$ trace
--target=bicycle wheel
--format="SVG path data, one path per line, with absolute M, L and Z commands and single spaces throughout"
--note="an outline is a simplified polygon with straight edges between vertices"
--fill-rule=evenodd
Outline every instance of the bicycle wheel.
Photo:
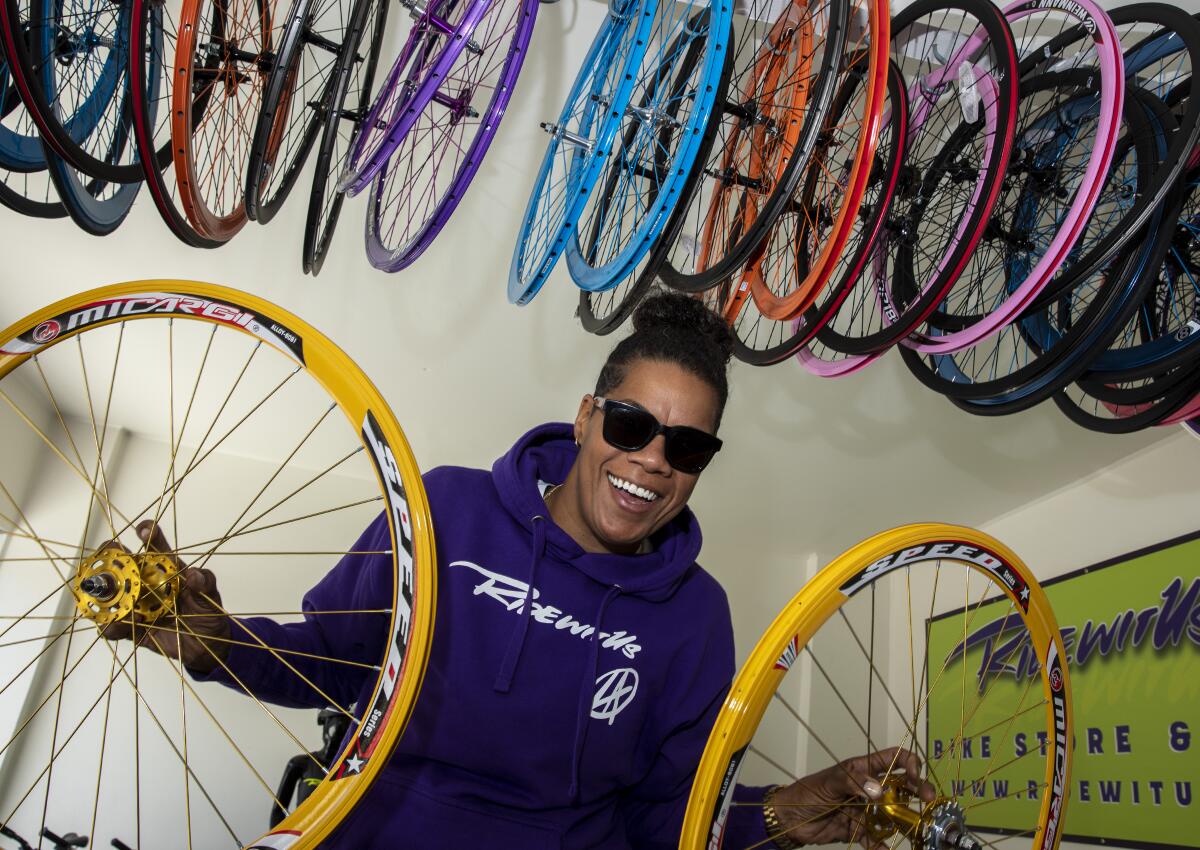
M 353 46 L 341 54 L 333 74 L 329 96 L 323 107 L 326 113 L 317 154 L 306 222 L 302 258 L 302 270 L 315 275 L 320 272 L 336 229 L 345 195 L 335 186 L 372 99 L 380 49 L 387 22 L 387 4 L 381 0 L 368 0 L 359 12 L 364 17 L 352 23 L 348 43 Z
M 1022 79 L 1016 143 L 1007 173 L 1009 190 L 1003 193 L 993 214 L 989 240 L 974 251 L 971 269 L 959 276 L 927 321 L 935 332 L 913 332 L 902 344 L 927 354 L 958 352 L 998 331 L 1028 307 L 1067 259 L 1084 230 L 1111 163 L 1120 125 L 1124 92 L 1122 47 L 1109 17 L 1089 0 L 1059 10 L 1020 0 L 1004 10 L 1016 39 Z M 1055 207 L 1065 210 L 1028 231 L 1013 229 L 1022 214 L 1018 206 L 1030 186 L 1055 196 Z M 1007 264 L 1014 283 L 998 289 L 990 287 L 991 269 Z M 1050 48 L 1061 43 L 1061 53 Z
M 251 141 L 268 72 L 273 63 L 279 35 L 274 9 L 275 0 L 184 0 L 180 13 L 174 60 L 171 112 L 171 139 L 178 195 L 191 226 L 206 239 L 224 243 L 238 233 L 247 221 L 245 202 L 245 175 Z
M 896 17 L 891 52 L 909 84 L 909 133 L 903 172 L 877 245 L 853 293 L 849 294 L 838 318 L 821 330 L 811 350 L 800 355 L 807 368 L 830 377 L 859 370 L 921 323 L 969 261 L 987 226 L 988 218 L 1000 192 L 1015 129 L 1017 94 L 1016 51 L 1007 19 L 990 3 L 924 3 L 911 5 Z
M 1132 433 L 1160 423 L 1184 407 L 1200 390 L 1200 376 L 1194 362 L 1179 369 L 1162 381 L 1137 380 L 1106 387 L 1110 396 L 1121 390 L 1131 390 L 1137 393 L 1139 401 L 1123 403 L 1099 398 L 1084 387 L 1082 381 L 1068 386 L 1054 396 L 1055 405 L 1072 421 L 1081 426 L 1102 433 Z
M 511 264 L 507 291 L 510 302 L 525 305 L 537 294 L 559 258 L 600 175 L 629 102 L 659 0 L 613 0 L 569 93 L 557 123 L 541 125 L 551 137 L 523 217 Z
M 113 835 L 131 836 L 138 847 L 210 846 L 316 848 L 379 772 L 408 717 L 427 659 L 434 606 L 434 542 L 421 481 L 402 433 L 376 390 L 344 354 L 303 321 L 252 296 L 214 285 L 154 279 L 93 290 L 52 305 L 0 332 L 0 397 L 6 435 L 26 450 L 5 452 L 1 480 L 4 578 L 0 705 L 11 722 L 0 743 L 6 759 L 0 814 L 19 833 L 36 834 L 44 822 L 86 822 L 97 846 Z M 378 642 L 334 657 L 282 648 L 274 638 L 284 627 L 263 618 L 315 621 L 340 614 L 301 606 L 298 592 L 324 573 L 338 554 L 343 575 L 353 575 L 372 558 L 383 587 L 350 606 Z M 262 777 L 319 737 L 312 706 L 348 715 L 350 731 L 332 767 L 309 799 L 261 839 L 275 788 Z M 177 592 L 183 581 L 211 608 L 233 615 L 228 637 L 206 639 L 214 674 L 188 676 L 179 662 L 133 646 L 197 634 Z M 132 526 L 144 517 L 157 523 L 171 543 L 141 544 Z M 105 639 L 103 628 L 131 631 L 135 641 Z M 369 522 L 375 533 L 350 544 Z M 220 575 L 219 597 L 206 577 Z M 247 697 L 257 684 L 266 699 Z M 152 437 L 130 437 L 128 425 Z M 247 795 L 246 780 L 262 794 Z
M 1175 218 L 1159 207 L 1148 228 L 1138 232 L 1139 241 L 1089 276 L 1073 277 L 1074 286 L 1045 307 L 1030 306 L 1016 321 L 966 349 L 953 354 L 924 356 L 905 346 L 900 350 L 906 364 L 918 379 L 974 414 L 1001 415 L 1026 409 L 1051 395 L 1083 372 L 1092 359 L 1107 348 L 1150 287 L 1169 246 L 1170 230 L 1160 225 Z M 1126 227 L 1125 220 L 1163 162 L 1169 138 L 1177 130 L 1167 106 L 1150 93 L 1130 84 L 1124 104 L 1124 130 L 1091 216 L 1074 249 L 1084 258 L 1114 230 Z M 1018 205 L 1022 215 L 1007 229 L 1012 233 L 1054 232 L 1062 225 L 1068 209 L 1036 179 L 1027 181 Z M 994 270 L 994 287 L 1011 286 L 1024 278 L 1018 256 L 1016 273 L 1011 266 Z M 1070 150 L 1065 137 L 1052 158 L 1069 161 L 1087 154 Z M 1075 101 L 1063 105 L 1058 115 L 1071 115 Z M 1089 93 L 1080 99 L 1090 104 L 1094 99 Z
M 110 153 L 123 145 L 128 118 L 121 110 L 126 103 L 129 13 L 129 3 L 94 4 L 72 0 L 6 0 L 0 4 L 0 39 L 10 60 L 12 79 L 45 142 L 68 164 L 92 178 L 118 182 L 140 181 L 142 171 L 132 154 L 114 160 Z
M 482 18 L 489 10 L 492 0 L 428 0 L 408 0 L 405 4 L 415 22 L 365 119 L 364 130 L 357 137 L 338 187 L 352 196 L 367 188 L 390 159 L 395 148 L 412 129 L 416 120 L 432 102 L 437 102 L 458 119 L 474 111 L 461 92 L 440 92 L 443 82 L 463 52 L 479 54 L 482 48 L 473 35 Z
M 246 173 L 245 204 L 248 218 L 264 224 L 272 219 L 293 188 L 310 151 L 320 133 L 324 114 L 322 108 L 333 71 L 347 38 L 348 23 L 353 7 L 364 0 L 293 0 L 264 89 L 262 102 L 252 137 Z
M 171 110 L 174 88 L 174 67 L 181 0 L 132 0 L 130 42 L 131 56 L 138 58 L 129 65 L 132 130 L 147 189 L 162 220 L 178 239 L 191 247 L 211 249 L 225 243 L 202 236 L 189 222 L 179 195 L 173 166 L 171 134 Z M 193 101 L 195 120 L 203 116 L 207 100 L 213 90 L 209 88 Z
M 804 277 L 791 280 L 785 292 L 775 292 L 758 276 L 749 277 L 750 290 L 760 312 L 769 319 L 784 320 L 794 318 L 812 305 L 832 275 L 852 230 L 868 184 L 882 118 L 887 76 L 890 24 L 888 4 L 882 0 L 861 0 L 867 8 L 867 23 L 863 33 L 843 59 L 839 69 L 839 81 L 853 75 L 864 75 L 865 95 L 861 100 L 862 112 L 843 117 L 841 137 L 850 147 L 844 151 L 831 146 L 823 150 L 824 158 L 849 158 L 852 163 L 845 186 L 832 178 L 820 157 L 815 157 L 805 164 L 806 174 L 800 176 L 797 186 L 807 186 L 809 175 L 815 171 L 819 189 L 811 196 L 817 206 L 802 210 L 805 226 L 801 235 L 807 242 L 813 258 Z M 794 192 L 790 202 L 798 203 Z
M 685 221 L 659 274 L 670 287 L 691 292 L 707 289 L 730 275 L 743 264 L 787 201 L 803 166 L 811 154 L 835 93 L 839 62 L 846 51 L 855 11 L 866 9 L 847 0 L 823 0 L 817 3 L 770 3 L 765 0 L 753 0 L 736 8 L 730 47 L 734 65 L 730 82 L 719 92 L 712 119 L 718 126 L 718 139 L 705 161 L 701 186 L 686 201 Z
M 0 167 L 0 205 L 26 216 L 38 218 L 54 219 L 66 217 L 67 213 L 62 203 L 58 198 L 56 190 L 45 170 L 31 173 L 14 172 Z
M 868 93 L 861 77 L 853 75 L 844 80 L 814 156 L 823 161 L 823 168 L 809 171 L 804 188 L 796 194 L 800 201 L 784 211 L 771 232 L 771 240 L 763 244 L 740 275 L 740 285 L 722 284 L 712 290 L 720 294 L 718 306 L 734 331 L 734 355 L 752 365 L 773 365 L 794 354 L 818 333 L 849 293 L 851 285 L 859 276 L 881 229 L 900 175 L 907 133 L 908 105 L 904 81 L 894 63 L 890 63 L 884 114 L 866 193 L 851 236 L 838 262 L 838 271 L 820 299 L 798 319 L 778 321 L 763 316 L 751 294 L 750 278 L 760 278 L 775 291 L 782 287 L 776 282 L 806 278 L 815 246 L 806 238 L 807 222 L 803 211 L 817 208 L 816 196 L 827 173 L 835 182 L 848 183 L 854 164 L 853 157 L 838 158 L 828 153 L 853 149 L 855 140 L 846 137 L 841 116 L 862 114 Z
M 66 163 L 47 144 L 46 149 L 48 174 L 57 191 L 58 196 L 67 214 L 86 234 L 104 236 L 114 231 L 125 220 L 141 187 L 141 183 L 118 184 L 90 177 Z M 116 140 L 111 159 L 120 159 L 126 147 L 131 147 L 126 136 Z
M 463 198 L 497 132 L 523 64 L 537 14 L 538 0 L 488 0 L 486 11 L 475 26 L 471 49 L 464 49 L 443 76 L 430 105 L 423 109 L 393 148 L 389 161 L 377 172 L 371 191 L 365 230 L 367 257 L 374 267 L 393 273 L 411 265 L 433 242 Z
M 51 219 L 66 217 L 66 212 L 45 169 L 45 156 L 37 130 L 12 85 L 2 44 L 0 46 L 0 88 L 4 93 L 0 103 L 0 204 L 25 216 Z
M 728 821 L 762 805 L 762 788 L 735 793 L 735 781 L 785 783 L 853 756 L 899 745 L 917 753 L 938 796 L 931 805 L 912 800 L 899 779 L 883 778 L 885 797 L 877 805 L 862 800 L 816 811 L 815 817 L 839 811 L 865 827 L 854 836 L 879 842 L 909 840 L 925 848 L 982 847 L 984 833 L 1003 833 L 1028 847 L 1051 850 L 1059 845 L 1069 785 L 1073 729 L 1066 653 L 1047 599 L 1026 566 L 1000 542 L 969 528 L 923 523 L 896 529 L 861 542 L 819 572 L 771 624 L 739 672 L 711 733 L 690 796 L 680 847 L 744 849 L 722 839 Z
M 698 11 L 671 3 L 659 4 L 633 94 L 617 135 L 620 142 L 599 178 L 602 189 L 591 196 L 566 251 L 567 268 L 578 287 L 596 292 L 621 282 L 655 244 L 683 193 L 698 157 L 719 88 L 727 78 L 725 57 L 730 46 L 733 4 L 727 0 L 711 0 Z

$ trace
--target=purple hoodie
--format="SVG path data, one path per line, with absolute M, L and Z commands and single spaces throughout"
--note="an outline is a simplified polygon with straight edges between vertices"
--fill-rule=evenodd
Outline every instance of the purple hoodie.
M 687 509 L 654 536 L 651 553 L 629 556 L 587 553 L 550 519 L 541 494 L 547 484 L 563 482 L 577 452 L 569 425 L 549 424 L 531 430 L 488 471 L 440 467 L 423 476 L 435 527 L 438 558 L 437 612 L 430 660 L 414 714 L 393 756 L 359 806 L 324 846 L 335 848 L 605 848 L 676 848 L 695 768 L 734 672 L 732 629 L 726 596 L 718 583 L 695 563 L 702 539 L 695 516 Z M 308 617 L 301 623 L 283 625 L 258 617 L 241 622 L 276 647 L 372 663 L 386 639 L 387 618 L 363 614 L 357 617 Z M 346 556 L 305 598 L 306 611 L 386 608 L 388 564 L 377 556 Z M 232 646 L 227 664 L 261 698 L 285 705 L 320 707 L 325 703 L 302 680 L 266 653 Z M 365 703 L 371 684 L 353 666 L 293 663 L 340 704 Z M 731 846 L 750 846 L 767 839 L 759 809 L 734 806 L 724 833 Z M 389 549 L 388 527 L 382 516 L 365 529 L 354 550 Z M 761 799 L 762 789 L 738 788 L 737 799 Z M 233 684 L 223 670 L 209 677 Z

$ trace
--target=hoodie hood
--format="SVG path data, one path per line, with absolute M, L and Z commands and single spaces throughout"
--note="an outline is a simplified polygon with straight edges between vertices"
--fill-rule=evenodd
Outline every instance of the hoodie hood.
M 544 520 L 546 549 L 554 558 L 565 562 L 598 583 L 619 589 L 622 594 L 635 596 L 651 601 L 661 601 L 670 597 L 696 560 L 702 544 L 700 528 L 693 513 L 686 507 L 651 538 L 653 550 L 637 556 L 587 552 L 551 520 L 539 488 L 540 481 L 561 485 L 578 456 L 572 426 L 567 423 L 550 423 L 533 428 L 521 437 L 512 448 L 493 464 L 493 480 L 503 505 L 516 521 L 533 533 L 536 516 L 540 525 Z

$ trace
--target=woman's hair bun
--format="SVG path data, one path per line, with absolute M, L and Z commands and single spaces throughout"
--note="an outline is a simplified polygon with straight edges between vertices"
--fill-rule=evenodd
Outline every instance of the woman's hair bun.
M 723 362 L 728 363 L 733 351 L 733 340 L 728 324 L 711 310 L 699 299 L 686 294 L 660 290 L 646 298 L 636 309 L 632 318 L 635 334 L 662 332 L 701 335 L 716 348 Z

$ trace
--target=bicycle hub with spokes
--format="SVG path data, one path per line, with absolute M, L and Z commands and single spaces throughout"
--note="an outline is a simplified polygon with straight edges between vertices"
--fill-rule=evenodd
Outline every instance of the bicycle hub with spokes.
M 909 840 L 916 850 L 982 850 L 982 844 L 967 832 L 962 808 L 950 799 L 940 797 L 927 804 L 916 801 L 922 807 L 918 810 L 911 806 L 914 798 L 899 778 L 891 777 L 882 781 L 883 792 L 879 800 L 867 808 L 865 819 L 866 831 L 871 838 L 882 842 L 899 833 Z
M 153 552 L 130 553 L 110 544 L 81 560 L 71 584 L 79 614 L 101 626 L 124 620 L 136 613 L 139 622 L 152 622 L 174 610 L 181 580 L 176 560 L 166 555 Z

